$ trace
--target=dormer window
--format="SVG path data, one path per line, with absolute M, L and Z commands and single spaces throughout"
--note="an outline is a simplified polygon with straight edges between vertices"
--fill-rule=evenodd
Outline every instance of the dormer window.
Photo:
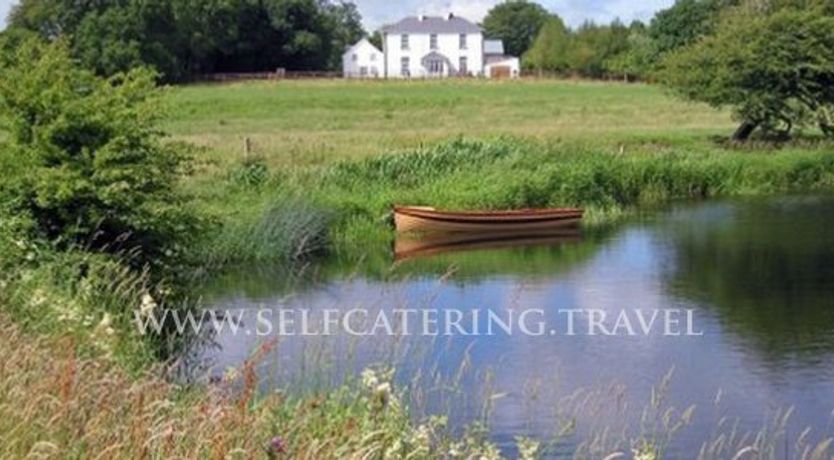
M 438 39 L 437 34 L 431 34 L 430 37 L 430 49 L 434 50 L 438 49 Z
M 409 35 L 407 34 L 402 34 L 401 37 L 401 50 L 405 50 L 409 49 Z
M 459 49 L 466 49 L 467 47 L 467 38 L 466 34 L 460 34 L 459 37 Z

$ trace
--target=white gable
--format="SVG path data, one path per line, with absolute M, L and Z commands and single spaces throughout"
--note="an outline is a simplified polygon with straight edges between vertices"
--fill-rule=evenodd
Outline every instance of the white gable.
M 346 50 L 342 57 L 343 65 L 343 75 L 348 78 L 372 78 L 381 77 L 383 73 L 384 59 L 384 54 L 372 44 L 367 38 L 364 38 Z

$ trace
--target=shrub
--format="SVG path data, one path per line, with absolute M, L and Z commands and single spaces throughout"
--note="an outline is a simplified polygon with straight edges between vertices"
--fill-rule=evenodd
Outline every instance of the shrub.
M 0 164 L 12 166 L 0 186 L 0 199 L 8 212 L 25 214 L 33 218 L 35 235 L 52 241 L 60 248 L 80 247 L 113 253 L 135 251 L 131 262 L 141 265 L 174 256 L 199 224 L 198 219 L 186 209 L 187 198 L 174 187 L 187 164 L 187 157 L 177 145 L 163 143 L 156 122 L 161 112 L 153 72 L 139 69 L 104 80 L 78 67 L 70 58 L 64 42 L 45 44 L 31 38 L 24 42 L 0 69 L 0 116 L 5 117 L 10 127 L 9 147 L 0 153 Z

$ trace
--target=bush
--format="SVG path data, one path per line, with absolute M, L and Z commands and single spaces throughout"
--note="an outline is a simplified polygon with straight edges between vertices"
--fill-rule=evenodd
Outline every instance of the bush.
M 0 200 L 8 213 L 32 216 L 35 235 L 55 243 L 59 249 L 78 247 L 113 253 L 132 254 L 131 263 L 141 265 L 174 257 L 199 224 L 199 220 L 185 207 L 189 200 L 174 187 L 187 165 L 187 157 L 177 145 L 163 143 L 156 125 L 161 110 L 153 73 L 142 68 L 104 80 L 79 67 L 71 60 L 65 43 L 43 44 L 34 38 L 21 43 L 14 55 L 7 58 L 0 69 L 0 116 L 6 119 L 10 128 L 9 146 L 0 153 L 0 165 L 9 166 L 0 187 Z

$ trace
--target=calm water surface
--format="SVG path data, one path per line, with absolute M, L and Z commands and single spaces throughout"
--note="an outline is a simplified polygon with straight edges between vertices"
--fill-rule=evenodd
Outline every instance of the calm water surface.
M 692 422 L 673 437 L 668 451 L 676 458 L 691 458 L 703 443 L 731 430 L 731 423 L 738 423 L 738 431 L 758 431 L 782 410 L 793 407 L 786 436 L 794 438 L 806 427 L 812 427 L 810 437 L 817 440 L 834 435 L 831 422 L 834 399 L 834 200 L 828 198 L 794 197 L 740 202 L 722 202 L 685 206 L 645 217 L 611 231 L 586 233 L 579 238 L 552 239 L 536 245 L 443 252 L 394 262 L 391 248 L 370 248 L 367 259 L 312 267 L 305 275 L 295 277 L 253 270 L 216 280 L 206 291 L 207 304 L 217 308 L 311 309 L 488 309 L 499 312 L 543 309 L 548 327 L 565 331 L 566 316 L 559 309 L 601 309 L 615 317 L 620 312 L 693 309 L 694 326 L 704 336 L 668 337 L 654 329 L 649 335 L 619 336 L 497 334 L 492 336 L 409 337 L 283 336 L 262 365 L 264 392 L 276 387 L 313 389 L 329 385 L 379 362 L 394 365 L 417 416 L 445 412 L 456 427 L 486 415 L 496 441 L 511 454 L 516 434 L 552 437 L 569 420 L 575 421 L 575 432 L 561 437 L 550 453 L 556 457 L 579 450 L 594 452 L 583 440 L 604 438 L 601 433 L 624 433 L 605 437 L 606 448 L 622 449 L 643 433 L 663 432 L 660 414 L 671 406 L 679 411 L 695 404 Z M 206 353 L 218 374 L 228 366 L 239 366 L 265 338 L 223 333 Z M 651 395 L 671 369 L 671 379 L 656 410 L 651 404 Z M 254 324 L 252 315 L 244 318 L 244 326 Z

